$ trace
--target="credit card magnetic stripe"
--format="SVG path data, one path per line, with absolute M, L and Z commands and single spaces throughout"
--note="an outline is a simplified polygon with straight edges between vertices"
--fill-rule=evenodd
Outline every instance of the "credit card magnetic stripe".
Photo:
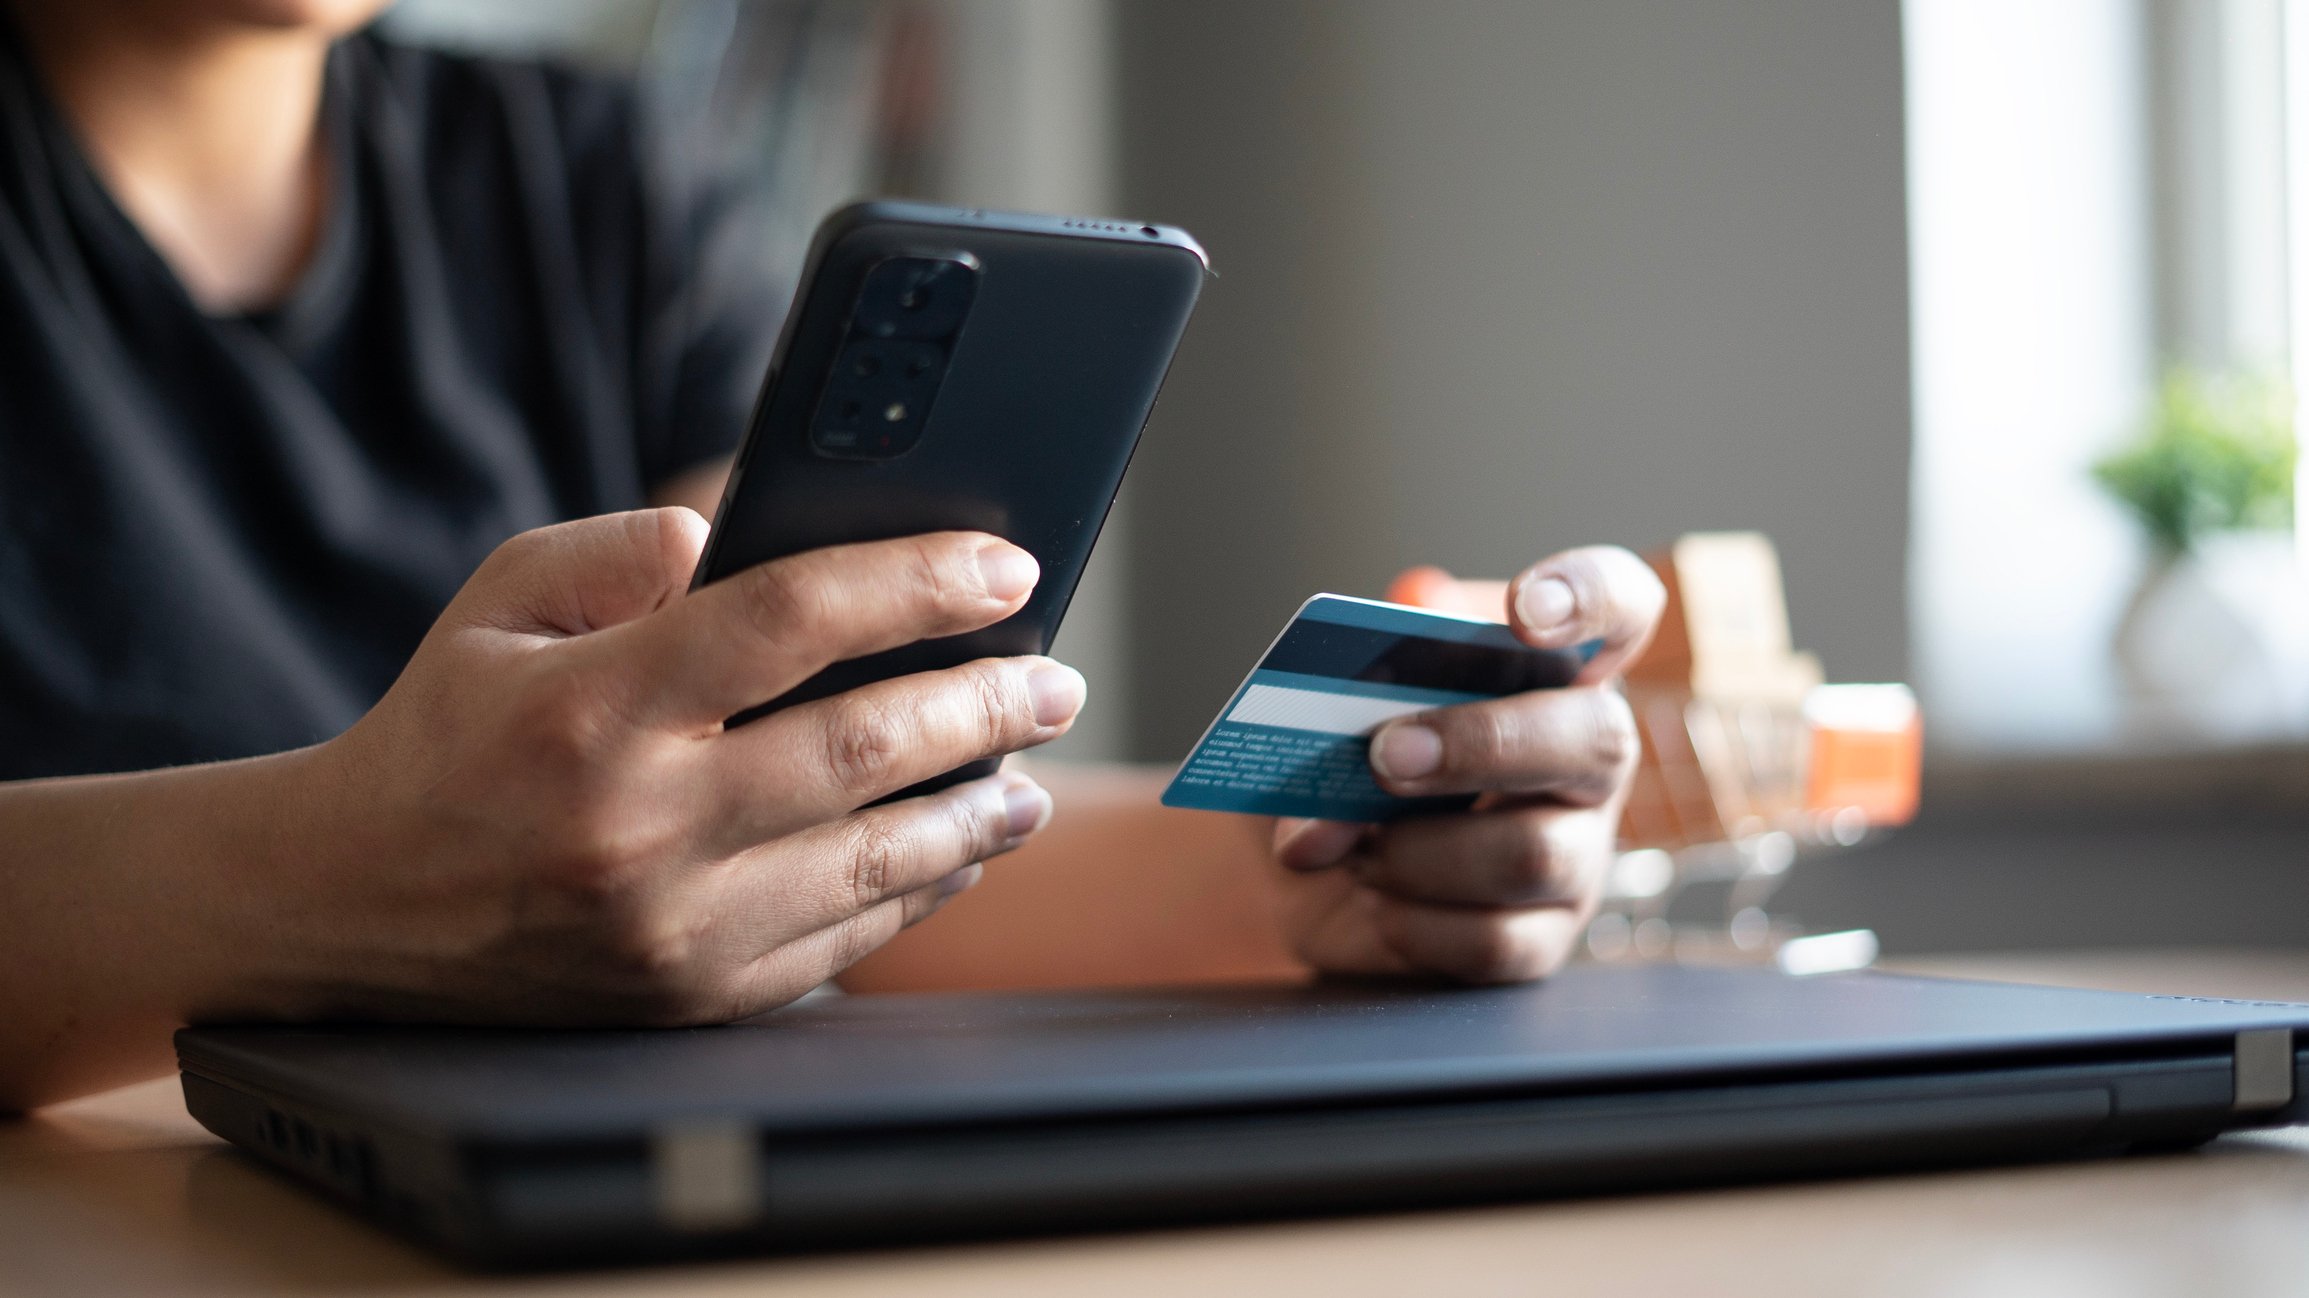
M 1367 611 L 1352 605 L 1340 610 L 1329 601 L 1317 601 L 1285 630 L 1262 659 L 1257 669 L 1449 691 L 1462 697 L 1494 697 L 1566 684 L 1577 671 L 1577 662 L 1562 655 L 1536 652 L 1517 641 L 1506 627 L 1429 615 L 1433 627 L 1419 630 L 1382 628 L 1334 619 L 1341 612 L 1367 617 Z M 1433 634 L 1434 629 L 1450 633 L 1450 638 Z

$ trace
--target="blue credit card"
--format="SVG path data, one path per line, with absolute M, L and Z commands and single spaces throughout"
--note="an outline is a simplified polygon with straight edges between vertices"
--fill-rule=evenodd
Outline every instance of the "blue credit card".
M 1598 647 L 1594 642 L 1569 650 L 1537 650 L 1522 643 L 1506 625 L 1377 601 L 1325 594 L 1309 599 L 1271 645 L 1193 749 L 1161 798 L 1169 807 L 1366 822 L 1465 808 L 1473 796 L 1403 798 L 1381 789 L 1368 766 L 1370 735 L 1387 721 L 1414 712 L 1569 684 Z

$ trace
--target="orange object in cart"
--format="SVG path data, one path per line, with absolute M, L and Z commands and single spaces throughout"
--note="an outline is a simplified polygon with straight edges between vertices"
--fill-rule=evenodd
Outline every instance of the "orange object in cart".
M 1849 809 L 1858 810 L 1870 825 L 1885 826 L 1907 823 L 1917 811 L 1922 759 L 1922 722 L 1912 694 L 1903 686 L 1833 685 L 1816 688 L 1805 698 L 1804 713 L 1810 735 L 1805 804 L 1808 810 L 1833 813 Z

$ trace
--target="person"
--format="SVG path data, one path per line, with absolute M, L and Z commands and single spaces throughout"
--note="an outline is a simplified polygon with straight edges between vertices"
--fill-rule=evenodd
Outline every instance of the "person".
M 1031 556 L 988 535 L 932 535 L 802 554 L 686 594 L 714 499 L 784 304 L 733 250 L 726 204 L 650 137 L 621 87 L 545 66 L 425 53 L 366 33 L 380 0 L 0 0 L 0 940 L 0 1108 L 21 1110 L 165 1071 L 173 1025 L 224 1018 L 663 1025 L 724 1022 L 777 1006 L 834 977 L 850 990 L 1108 984 L 1326 972 L 1493 981 L 1539 977 L 1563 962 L 1596 904 L 1637 742 L 1612 678 L 1649 635 L 1662 591 L 1633 555 L 1599 547 L 1545 558 L 1510 581 L 1450 583 L 1444 602 L 1509 620 L 1530 644 L 1606 643 L 1576 687 L 1404 717 L 1374 736 L 1373 767 L 1399 793 L 1478 792 L 1473 810 L 1377 828 L 1166 811 L 1150 771 L 1020 767 L 930 796 L 875 806 L 879 796 L 981 756 L 1014 753 L 1064 733 L 1085 699 L 1082 678 L 1047 658 L 997 660 L 881 683 L 725 731 L 722 719 L 847 656 L 988 624 L 1020 606 L 1038 576 Z

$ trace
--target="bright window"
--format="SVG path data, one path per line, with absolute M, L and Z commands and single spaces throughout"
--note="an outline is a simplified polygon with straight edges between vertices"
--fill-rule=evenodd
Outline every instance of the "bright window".
M 2162 616 L 2168 660 L 2199 651 L 2207 667 L 2175 698 L 2144 698 L 2136 652 L 2120 671 L 2119 630 L 2150 557 L 2137 527 L 2091 481 L 2089 466 L 2141 423 L 2166 364 L 2302 375 L 2292 339 L 2309 335 L 2309 259 L 2288 252 L 2309 246 L 2309 75 L 2309 9 L 2283 0 L 2161 0 L 2143 7 L 2092 0 L 1911 0 L 1904 8 L 1915 422 L 1911 583 L 1917 671 L 1937 745 L 1945 751 L 1997 753 L 2164 749 L 2301 738 L 2309 729 L 2309 617 L 2288 538 L 2241 536 L 2204 547 L 2199 603 L 2177 598 Z

